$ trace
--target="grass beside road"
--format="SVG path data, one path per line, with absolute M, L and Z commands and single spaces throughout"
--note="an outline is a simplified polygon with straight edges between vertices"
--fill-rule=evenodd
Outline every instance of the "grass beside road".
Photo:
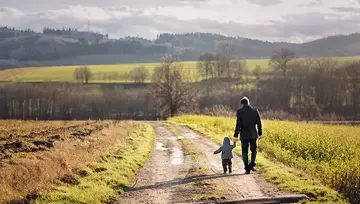
M 259 149 L 261 152 L 258 156 L 257 161 L 259 169 L 264 177 L 269 181 L 277 185 L 282 190 L 305 194 L 312 198 L 317 202 L 338 203 L 346 203 L 344 197 L 334 190 L 324 185 L 323 179 L 314 175 L 300 167 L 280 159 L 283 156 L 290 159 L 295 162 L 297 161 L 301 162 L 300 156 L 291 155 L 292 150 L 285 150 L 280 148 L 281 146 L 285 148 L 289 141 L 293 138 L 283 130 L 287 129 L 290 132 L 295 129 L 287 126 L 285 124 L 290 122 L 264 121 L 264 139 L 259 142 Z M 193 129 L 210 138 L 221 145 L 224 135 L 232 136 L 233 132 L 233 128 L 235 127 L 235 119 L 218 117 L 198 116 L 180 116 L 178 117 L 170 118 L 170 121 L 186 125 Z M 282 143 L 269 143 L 274 137 L 281 137 Z M 278 155 L 271 154 L 271 147 L 277 148 Z M 235 152 L 241 156 L 241 148 L 236 148 Z M 299 124 L 298 128 L 302 128 L 306 127 L 306 124 Z M 337 132 L 336 127 L 333 131 Z M 315 166 L 309 166 L 310 169 Z M 308 137 L 312 137 L 311 133 Z M 291 125 L 297 124 L 296 122 Z M 283 134 L 283 137 L 279 136 Z
M 77 174 L 69 175 L 66 182 L 56 186 L 54 191 L 37 200 L 36 203 L 93 203 L 93 204 L 105 202 L 112 198 L 116 198 L 118 194 L 123 192 L 126 187 L 130 184 L 131 180 L 135 177 L 135 173 L 144 165 L 149 157 L 152 150 L 155 138 L 155 133 L 153 129 L 150 125 L 142 124 L 137 124 L 134 128 L 132 134 L 124 143 L 118 144 L 116 151 L 103 154 L 98 160 L 99 161 L 88 164 L 86 168 L 79 170 Z

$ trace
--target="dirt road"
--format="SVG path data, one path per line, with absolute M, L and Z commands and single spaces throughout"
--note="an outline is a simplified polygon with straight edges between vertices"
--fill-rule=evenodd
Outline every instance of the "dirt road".
M 185 127 L 154 122 L 152 124 L 157 134 L 156 144 L 150 160 L 138 174 L 133 186 L 126 191 L 115 203 L 186 203 L 193 202 L 212 203 L 221 201 L 238 200 L 247 201 L 248 204 L 252 198 L 267 199 L 284 195 L 285 193 L 279 191 L 276 187 L 269 183 L 257 173 L 253 173 L 245 176 L 242 161 L 237 155 L 233 160 L 233 174 L 223 174 L 222 169 L 220 155 L 213 155 L 214 150 L 219 149 L 219 145 Z M 280 203 L 279 202 L 263 201 L 253 203 Z

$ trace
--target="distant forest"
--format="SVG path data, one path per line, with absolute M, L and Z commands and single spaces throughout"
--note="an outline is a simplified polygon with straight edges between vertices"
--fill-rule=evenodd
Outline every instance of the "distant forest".
M 107 34 L 79 31 L 73 28 L 64 28 L 60 29 L 48 28 L 44 28 L 42 32 L 37 32 L 30 29 L 20 30 L 10 27 L 0 27 L 0 69 L 6 69 L 20 67 L 35 66 L 101 64 L 153 62 L 157 62 L 163 57 L 167 55 L 177 56 L 180 59 L 186 61 L 193 61 L 198 59 L 201 54 L 214 51 L 216 44 L 220 41 L 232 41 L 236 46 L 235 54 L 239 57 L 247 59 L 268 58 L 273 52 L 282 48 L 287 48 L 292 50 L 296 53 L 298 57 L 317 57 L 350 56 L 360 55 L 360 34 L 333 36 L 301 44 L 278 42 L 274 43 L 238 37 L 229 37 L 211 33 L 159 34 L 156 39 L 152 40 L 136 37 L 129 36 L 117 39 L 111 39 Z

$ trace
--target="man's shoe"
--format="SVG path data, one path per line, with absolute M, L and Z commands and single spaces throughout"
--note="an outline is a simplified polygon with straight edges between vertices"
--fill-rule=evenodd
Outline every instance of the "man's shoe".
M 226 171 L 222 172 L 225 174 L 228 172 Z
M 230 167 L 229 169 L 229 173 L 231 174 L 232 173 L 232 169 Z
M 250 170 L 246 170 L 245 173 L 246 174 L 250 174 Z
M 255 171 L 254 172 L 258 170 L 254 167 L 253 168 L 252 166 L 251 171 Z

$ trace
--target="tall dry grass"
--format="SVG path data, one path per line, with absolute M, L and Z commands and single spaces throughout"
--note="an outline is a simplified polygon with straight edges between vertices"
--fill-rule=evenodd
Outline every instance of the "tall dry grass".
M 20 157 L 14 158 L 0 163 L 0 202 L 22 198 L 30 194 L 35 194 L 51 190 L 51 186 L 64 176 L 86 166 L 86 163 L 93 161 L 100 156 L 103 152 L 107 152 L 116 148 L 116 145 L 126 140 L 130 133 L 135 122 L 119 122 L 110 126 L 109 128 L 93 134 L 89 137 L 82 139 L 67 138 L 63 141 L 55 142 L 55 146 L 51 151 L 28 153 Z

